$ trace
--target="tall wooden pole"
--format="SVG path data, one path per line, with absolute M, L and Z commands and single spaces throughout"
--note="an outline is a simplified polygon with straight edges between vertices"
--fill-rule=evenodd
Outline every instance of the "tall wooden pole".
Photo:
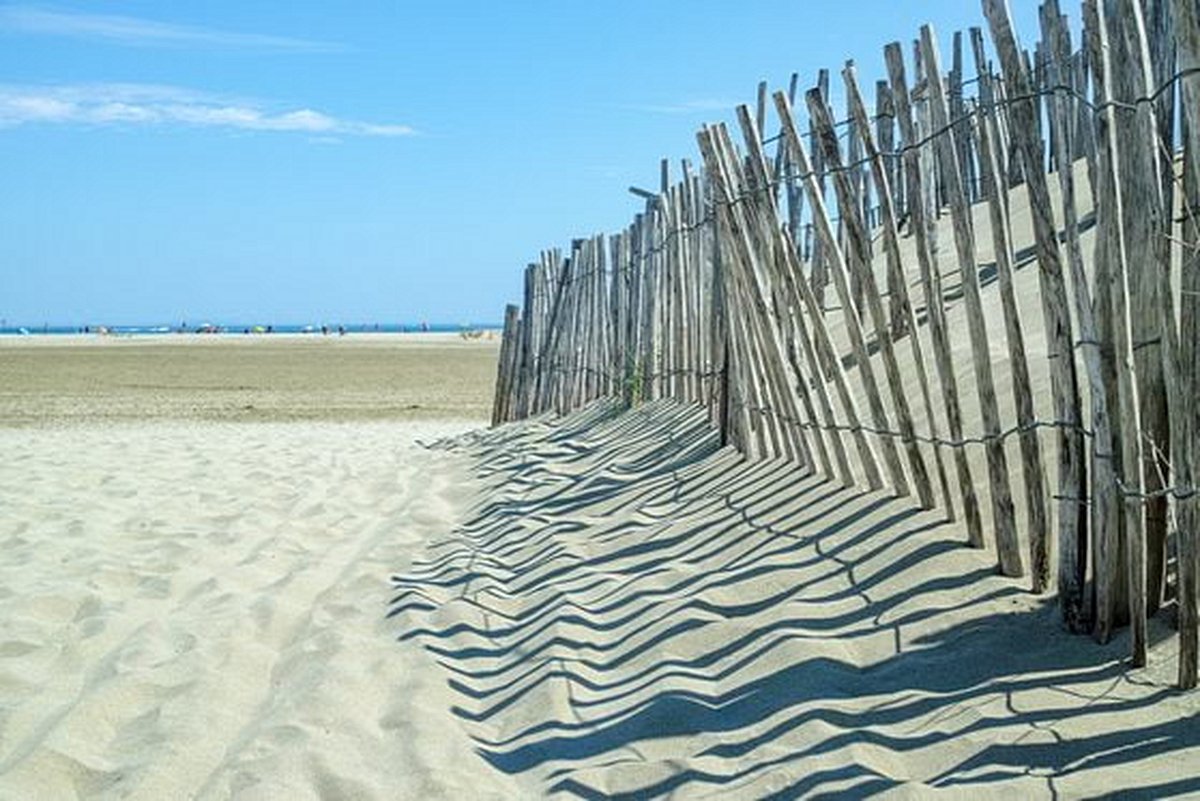
M 936 367 L 944 405 L 949 435 L 956 443 L 963 439 L 962 415 L 957 384 L 933 244 L 930 240 L 931 225 L 923 197 L 927 188 L 921 148 L 915 146 L 919 139 L 911 105 L 902 52 L 898 43 L 890 43 L 885 49 L 885 57 L 903 141 L 906 146 L 903 159 L 908 193 L 908 206 L 916 243 L 917 257 Z M 973 477 L 964 447 L 958 446 L 953 449 L 957 478 L 969 543 L 974 547 L 983 547 L 984 540 L 982 521 Z
M 1183 426 L 1183 447 L 1176 455 L 1176 481 L 1183 486 L 1179 496 L 1179 604 L 1180 652 L 1178 678 L 1180 688 L 1196 687 L 1200 615 L 1197 608 L 1200 589 L 1200 496 L 1195 492 L 1200 480 L 1200 363 L 1200 71 L 1200 0 L 1174 0 L 1173 6 L 1179 70 L 1188 74 L 1181 80 L 1181 110 L 1184 126 L 1183 224 L 1182 228 L 1181 279 L 1180 381 L 1183 401 L 1174 422 Z
M 1103 162 L 1112 175 L 1101 184 L 1105 187 L 1099 203 L 1105 211 L 1106 232 L 1110 239 L 1110 262 L 1106 277 L 1112 308 L 1121 457 L 1118 476 L 1122 483 L 1128 591 L 1132 630 L 1132 653 L 1134 666 L 1144 665 L 1146 654 L 1144 531 L 1142 505 L 1140 408 L 1134 362 L 1130 313 L 1127 247 L 1123 222 L 1126 202 L 1118 177 L 1119 165 L 1123 150 L 1118 136 L 1110 133 L 1105 138 L 1106 157 Z M 1098 76 L 1097 85 L 1103 120 L 1108 131 L 1116 130 L 1111 91 L 1113 72 L 1102 0 L 1084 0 L 1085 16 L 1088 20 Z M 1101 586 L 1097 584 L 1097 605 L 1101 604 Z M 1120 580 L 1119 575 L 1108 575 L 1106 581 Z
M 1058 541 L 1060 564 L 1071 566 L 1059 572 L 1059 595 L 1073 600 L 1062 606 L 1064 616 L 1083 606 L 1084 587 L 1075 585 L 1079 554 L 1086 551 L 1087 523 L 1085 485 L 1086 466 L 1071 320 L 1057 231 L 1042 161 L 1043 149 L 1036 116 L 1037 106 L 1033 103 L 1031 78 L 1023 62 L 1006 0 L 982 0 L 983 8 L 1002 67 L 1010 104 L 1011 132 L 1024 169 L 1034 228 L 1043 317 L 1051 362 L 1051 383 L 1058 434 Z
M 868 485 L 874 490 L 882 486 L 877 456 L 861 425 L 857 404 L 848 387 L 841 363 L 824 323 L 824 314 L 814 287 L 801 280 L 796 280 L 809 313 L 810 323 L 818 341 L 818 345 L 829 357 L 831 376 L 849 426 Z M 809 196 L 814 218 L 822 232 L 822 240 L 835 242 L 822 194 L 811 167 L 807 152 L 800 137 L 787 97 L 780 92 L 775 92 L 774 99 L 783 132 L 792 150 L 792 155 L 803 178 L 802 183 Z
M 915 429 L 886 314 L 872 267 L 868 232 L 856 203 L 858 195 L 844 167 L 833 123 L 823 103 L 810 103 L 810 119 L 823 149 L 825 161 L 829 165 L 848 246 L 845 256 L 847 269 L 856 276 L 868 315 L 875 330 L 876 339 L 901 438 L 920 505 L 927 509 L 934 506 L 933 492 L 927 468 L 915 438 Z M 869 127 L 863 127 L 862 135 L 870 136 Z
M 986 441 L 985 448 L 999 568 L 1004 575 L 1016 578 L 1024 573 L 1017 534 L 1004 443 L 1000 438 L 1001 429 L 992 368 L 987 324 L 984 316 L 978 276 L 973 228 L 953 136 L 948 132 L 932 142 L 938 151 L 943 172 L 943 182 L 951 212 L 954 236 L 962 281 L 980 407 Z M 940 60 L 932 26 L 926 25 L 921 28 L 922 53 L 930 79 L 927 84 L 934 127 L 939 130 L 950 129 L 949 108 L 940 77 Z
M 932 447 L 943 503 L 949 519 L 954 520 L 954 505 L 942 452 L 944 448 L 934 410 L 928 374 L 912 302 L 909 296 L 900 250 L 898 226 L 888 168 L 870 130 L 865 106 L 858 84 L 854 65 L 847 65 L 843 72 L 849 107 L 863 131 L 863 145 L 869 160 L 880 203 L 880 222 L 888 268 L 888 283 L 892 293 L 892 308 L 900 314 L 899 324 L 893 319 L 891 334 L 895 335 L 897 331 L 907 331 L 930 436 L 935 442 Z

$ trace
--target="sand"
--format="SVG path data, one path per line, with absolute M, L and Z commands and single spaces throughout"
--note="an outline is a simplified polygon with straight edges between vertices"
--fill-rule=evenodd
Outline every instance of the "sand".
M 1175 653 L 1167 621 L 1154 619 L 1152 660 L 1145 670 L 1126 669 L 1127 636 L 1103 646 L 1062 632 L 1053 599 L 1034 597 L 995 573 L 993 554 L 965 547 L 962 529 L 887 493 L 840 488 L 777 462 L 748 463 L 719 445 L 698 411 L 661 401 L 628 413 L 603 405 L 561 421 L 533 421 L 461 440 L 450 452 L 470 456 L 490 489 L 455 532 L 430 543 L 428 555 L 397 579 L 396 618 L 405 624 L 403 640 L 420 642 L 439 661 L 453 690 L 453 714 L 467 727 L 484 761 L 500 775 L 536 779 L 543 791 L 571 798 L 911 797 L 998 798 L 1158 797 L 1200 793 L 1200 697 L 1173 691 Z
M 351 338 L 340 340 L 12 339 L 0 344 L 3 422 L 0 437 L 0 799 L 138 798 L 403 798 L 476 796 L 475 773 L 459 766 L 480 762 L 451 714 L 447 687 L 419 646 L 397 642 L 397 624 L 387 618 L 390 573 L 405 568 L 427 539 L 449 532 L 474 492 L 465 460 L 417 444 L 478 426 L 487 406 L 496 345 L 447 339 Z M 497 777 L 482 796 L 513 797 L 516 783 Z
M 127 420 L 168 419 L 258 421 L 306 420 L 489 419 L 498 339 L 467 340 L 456 334 L 248 335 L 169 335 L 0 337 L 0 425 L 41 425 Z
M 1169 606 L 1151 621 L 1150 663 L 1131 671 L 1126 632 L 1105 646 L 1062 631 L 1053 597 L 1033 597 L 1021 582 L 996 576 L 993 550 L 970 550 L 962 524 L 884 492 L 843 489 L 780 462 L 749 463 L 717 442 L 700 411 L 661 401 L 626 412 L 604 402 L 564 418 L 542 418 L 484 431 L 497 345 L 450 339 L 162 338 L 158 340 L 0 340 L 0 799 L 55 798 L 697 798 L 824 797 L 959 798 L 1200 797 L 1200 694 L 1174 691 L 1176 644 Z M 1025 197 L 1016 192 L 1011 207 L 1021 264 L 1016 276 L 1040 418 L 1049 418 L 1049 385 Z M 984 296 L 1003 419 L 1014 419 L 996 284 L 985 279 Z M 982 433 L 969 348 L 964 335 L 953 343 L 968 436 Z M 983 452 L 968 450 L 987 529 L 990 518 Z M 1024 521 L 1017 442 L 1010 437 L 1007 456 L 1020 521 Z M 966 331 L 961 300 L 947 311 L 952 331 Z M 955 265 L 947 244 L 940 265 L 953 292 Z M 989 237 L 977 209 L 981 260 L 988 260 Z M 1054 483 L 1053 438 L 1044 433 L 1048 479 Z

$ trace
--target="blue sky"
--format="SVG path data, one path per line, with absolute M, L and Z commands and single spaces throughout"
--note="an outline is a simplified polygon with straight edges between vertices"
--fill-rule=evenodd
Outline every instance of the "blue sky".
M 626 186 L 656 186 L 659 158 L 694 158 L 694 132 L 705 122 L 730 119 L 733 105 L 751 100 L 760 78 L 782 88 L 794 70 L 809 87 L 821 66 L 836 71 L 853 56 L 865 81 L 882 73 L 882 45 L 914 38 L 921 23 L 934 22 L 946 50 L 953 30 L 983 23 L 976 2 L 779 2 L 442 2 L 206 0 L 202 3 L 119 2 L 0 5 L 0 319 L 25 325 L 198 321 L 495 321 L 520 291 L 521 269 L 540 249 L 625 225 L 640 204 Z M 1021 39 L 1032 41 L 1037 12 L 1033 0 L 1015 0 Z

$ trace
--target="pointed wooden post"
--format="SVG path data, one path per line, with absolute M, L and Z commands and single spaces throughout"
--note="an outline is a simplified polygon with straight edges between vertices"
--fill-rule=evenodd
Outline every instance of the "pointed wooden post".
M 1075 196 L 1074 168 L 1072 163 L 1063 163 L 1057 169 L 1068 264 L 1072 277 L 1071 288 L 1081 335 L 1081 345 L 1088 381 L 1092 433 L 1092 528 L 1091 549 L 1098 566 L 1115 557 L 1120 511 L 1112 449 L 1112 421 L 1104 370 L 1101 345 L 1102 339 L 1083 261 Z M 1048 0 L 1041 9 L 1046 78 L 1051 86 L 1065 85 L 1071 45 L 1065 22 L 1058 9 L 1057 0 Z M 1047 100 L 1051 138 L 1058 154 L 1070 154 L 1074 151 L 1072 100 L 1065 89 L 1057 89 Z M 1082 631 L 1092 623 L 1084 596 L 1059 591 L 1063 620 L 1071 631 Z M 1060 582 L 1071 588 L 1085 587 L 1089 543 L 1085 538 L 1074 563 L 1060 562 Z
M 798 416 L 792 389 L 782 375 L 784 352 L 770 316 L 756 270 L 752 235 L 741 208 L 742 192 L 748 185 L 740 170 L 738 158 L 723 126 L 719 126 L 712 132 L 703 132 L 701 137 L 706 159 L 721 191 L 720 198 L 729 223 L 730 239 L 741 268 L 733 272 L 737 288 L 745 302 L 744 322 L 753 372 L 762 381 L 749 387 L 759 422 L 769 438 L 769 453 L 786 458 L 803 460 L 803 446 L 796 441 Z
M 1155 90 L 1142 12 L 1142 0 L 1120 0 L 1106 4 L 1116 101 L 1135 105 L 1135 111 L 1118 114 L 1116 122 L 1120 162 L 1121 189 L 1126 199 L 1124 218 L 1130 299 L 1130 314 L 1143 439 L 1143 485 L 1154 497 L 1141 499 L 1145 513 L 1146 555 L 1146 605 L 1148 615 L 1157 610 L 1165 582 L 1167 510 L 1167 497 L 1161 494 L 1171 455 L 1167 405 L 1175 394 L 1173 357 L 1178 348 L 1170 277 L 1170 240 L 1166 238 L 1170 213 L 1162 201 L 1160 139 L 1152 104 L 1139 101 Z
M 1008 189 L 1002 177 L 993 142 L 998 138 L 993 115 L 985 109 L 978 120 L 980 175 L 993 189 L 987 199 L 997 274 L 1003 312 L 1018 426 L 1026 504 L 1031 573 L 1031 591 L 1040 594 L 1048 588 L 1050 571 L 1050 532 L 1041 447 L 1036 425 L 1029 371 L 1025 353 L 1024 337 L 1013 282 L 1013 253 L 1006 208 Z M 1074 610 L 1068 619 L 1074 621 L 1080 616 Z M 1073 622 L 1070 629 L 1077 630 Z M 1084 576 L 1080 574 L 1081 587 Z
M 958 444 L 953 449 L 957 477 L 968 539 L 972 547 L 981 548 L 984 544 L 983 528 L 975 486 L 966 453 L 961 444 L 963 438 L 962 417 L 958 388 L 953 362 L 933 244 L 930 240 L 931 222 L 927 217 L 924 196 L 927 189 L 925 177 L 930 171 L 923 171 L 923 148 L 916 148 L 915 143 L 919 141 L 906 78 L 903 57 L 899 43 L 891 43 L 885 47 L 885 57 L 905 150 L 903 157 L 910 213 L 934 354 L 934 361 L 938 374 L 950 438 Z
M 854 65 L 848 64 L 843 72 L 850 111 L 864 132 L 863 142 L 879 198 L 882 235 L 888 267 L 889 284 L 893 292 L 893 309 L 899 309 L 901 316 L 900 328 L 907 331 L 931 439 L 943 502 L 949 519 L 954 520 L 954 505 L 942 453 L 943 446 L 934 410 L 928 375 L 913 306 L 909 297 L 900 251 L 898 229 L 887 168 L 881 152 L 869 130 L 866 109 L 858 85 Z M 891 331 L 898 329 L 894 321 Z
M 1071 271 L 1073 296 L 1081 337 L 1081 346 L 1088 379 L 1093 451 L 1092 544 L 1098 566 L 1106 566 L 1108 561 L 1116 556 L 1119 519 L 1121 513 L 1111 446 L 1113 439 L 1111 410 L 1109 406 L 1101 349 L 1102 336 L 1097 321 L 1081 250 L 1079 222 L 1076 207 L 1073 164 L 1067 163 L 1057 171 L 1063 212 L 1067 259 Z M 1065 19 L 1059 11 L 1057 0 L 1049 0 L 1041 7 L 1041 22 L 1045 46 L 1047 81 L 1055 87 L 1066 84 L 1071 45 Z M 1074 151 L 1072 101 L 1065 89 L 1059 89 L 1047 99 L 1050 112 L 1050 131 L 1058 153 L 1069 154 Z M 1074 569 L 1073 586 L 1084 586 L 1087 553 L 1083 552 L 1077 565 L 1061 565 L 1059 572 Z M 1082 630 L 1084 608 L 1064 610 L 1064 619 L 1072 630 Z M 1061 601 L 1064 605 L 1078 599 L 1064 596 Z M 1097 222 L 1111 224 L 1110 219 Z
M 895 226 L 898 232 L 904 211 L 902 174 L 899 161 L 895 156 L 895 106 L 888 83 L 880 79 L 876 84 L 876 98 L 875 115 L 876 129 L 873 139 L 876 153 L 887 154 L 882 164 L 884 175 L 890 194 L 888 200 Z M 911 308 L 904 308 L 908 298 L 907 287 L 903 285 L 904 277 L 903 270 L 896 270 L 889 267 L 887 278 L 891 326 L 894 338 L 899 338 L 907 331 Z M 884 204 L 881 197 L 879 213 L 881 226 L 884 212 Z M 874 157 L 868 151 L 868 158 L 872 160 L 871 174 L 875 174 Z M 879 192 L 878 179 L 874 179 Z
M 783 321 L 772 313 L 771 307 L 782 288 L 777 269 L 773 238 L 763 236 L 761 216 L 765 207 L 774 215 L 776 209 L 774 195 L 767 187 L 769 176 L 767 161 L 761 142 L 761 135 L 750 116 L 748 106 L 740 105 L 737 112 L 748 154 L 746 161 L 748 172 L 739 190 L 745 201 L 738 210 L 743 218 L 751 252 L 756 256 L 748 265 L 752 267 L 748 277 L 754 290 L 755 305 L 761 318 L 763 336 L 764 374 L 774 401 L 773 415 L 781 427 L 781 436 L 807 466 L 811 461 L 811 454 L 799 416 L 794 384 L 788 380 L 785 370 L 786 350 L 783 344 Z
M 749 208 L 753 213 L 754 230 L 758 251 L 762 253 L 763 279 L 771 288 L 772 299 L 776 310 L 774 326 L 782 337 L 789 328 L 788 323 L 790 279 L 787 268 L 782 262 L 779 251 L 782 246 L 779 236 L 781 225 L 775 200 L 772 194 L 760 191 L 753 198 Z M 767 161 L 761 142 L 761 131 L 754 126 L 745 106 L 739 106 L 737 112 L 744 139 L 749 155 L 748 160 L 755 182 L 764 185 L 769 181 Z M 803 397 L 807 397 L 807 387 L 803 385 L 803 375 L 797 372 L 798 388 Z M 793 428 L 801 444 L 806 439 L 797 419 Z M 814 437 L 820 441 L 823 433 L 814 428 Z M 815 425 L 819 425 L 814 415 L 809 413 L 809 421 Z M 795 314 L 800 314 L 799 304 L 795 304 Z M 789 400 L 789 408 L 794 409 L 794 402 Z M 806 402 L 806 408 L 811 409 L 811 402 Z
M 1183 242 L 1181 270 L 1180 388 L 1183 402 L 1173 423 L 1183 426 L 1183 446 L 1175 457 L 1178 470 L 1176 481 L 1184 487 L 1179 496 L 1179 613 L 1180 647 L 1178 681 L 1181 688 L 1188 689 L 1196 687 L 1200 615 L 1197 608 L 1200 589 L 1200 496 L 1195 492 L 1200 480 L 1200 333 L 1200 121 L 1200 41 L 1200 4 L 1195 0 L 1173 0 L 1174 30 L 1178 56 L 1178 69 L 1186 74 L 1181 83 L 1181 113 L 1184 120 Z
M 824 246 L 821 237 L 815 235 L 815 220 L 811 225 L 810 231 L 812 235 L 811 258 L 811 279 L 814 291 L 819 302 L 824 305 L 826 287 L 829 282 L 828 268 L 825 257 Z M 815 173 L 817 190 L 824 201 L 826 186 L 826 171 L 822 159 L 815 132 L 810 130 L 810 151 L 812 159 L 811 171 Z M 829 74 L 827 69 L 819 69 L 818 74 L 817 87 L 821 92 L 823 98 L 828 104 L 829 90 Z M 827 370 L 833 369 L 827 364 Z
M 1078 564 L 1080 552 L 1086 553 L 1085 457 L 1071 320 L 1055 221 L 1042 162 L 1042 152 L 1030 77 L 1022 61 L 1006 0 L 981 0 L 1002 67 L 1010 103 L 1011 132 L 1024 169 L 1033 220 L 1043 316 L 1051 362 L 1051 380 L 1055 418 L 1058 424 L 1058 535 L 1059 557 L 1069 565 Z M 1083 587 L 1070 586 L 1071 576 L 1059 571 L 1060 593 L 1082 597 Z
M 511 419 L 512 405 L 512 394 L 515 376 L 516 358 L 519 348 L 518 316 L 520 311 L 516 305 L 508 304 L 506 308 L 504 325 L 498 362 L 491 424 L 494 427 Z
M 933 491 L 929 475 L 917 442 L 909 404 L 878 286 L 872 269 L 868 233 L 857 207 L 857 193 L 844 168 L 833 123 L 823 103 L 810 103 L 810 119 L 822 145 L 826 162 L 830 167 L 848 246 L 846 265 L 858 278 L 865 305 L 873 325 L 903 445 L 921 506 L 928 509 L 934 506 Z M 861 132 L 870 137 L 869 127 Z
M 805 281 L 797 268 L 792 270 L 796 277 L 795 283 L 808 312 L 818 347 L 826 353 L 831 364 L 831 377 L 859 455 L 862 468 L 871 489 L 877 489 L 883 485 L 876 455 L 864 432 L 854 397 L 850 391 L 839 359 L 824 322 L 824 314 L 814 288 Z M 823 200 L 797 127 L 787 98 L 782 92 L 775 92 L 774 99 L 784 135 L 787 139 L 797 166 L 800 171 L 805 190 L 809 195 L 815 220 L 819 216 L 825 237 L 833 238 Z
M 1112 176 L 1101 181 L 1102 189 L 1110 195 L 1100 198 L 1100 206 L 1110 212 L 1105 215 L 1111 246 L 1111 263 L 1106 275 L 1111 303 L 1117 365 L 1116 375 L 1120 425 L 1121 463 L 1118 473 L 1123 497 L 1127 574 L 1132 632 L 1132 655 L 1135 666 L 1144 666 L 1147 648 L 1145 611 L 1144 526 L 1142 506 L 1140 406 L 1135 372 L 1130 313 L 1127 247 L 1123 222 L 1126 202 L 1117 173 L 1122 150 L 1119 135 L 1109 134 L 1104 138 L 1108 156 L 1103 161 Z M 1116 130 L 1111 91 L 1113 74 L 1103 0 L 1084 0 L 1084 10 L 1092 39 L 1101 113 L 1109 131 Z M 1101 587 L 1097 586 L 1097 604 L 1101 604 Z M 1116 575 L 1109 575 L 1107 581 L 1120 580 Z
M 1015 516 L 1009 483 L 1009 474 L 1000 425 L 998 405 L 992 371 L 989 341 L 980 291 L 972 223 L 953 137 L 945 134 L 936 138 L 933 143 L 939 154 L 943 172 L 943 182 L 950 208 L 966 308 L 979 401 L 986 440 L 985 445 L 998 561 L 1001 573 L 1015 578 L 1024 574 L 1015 524 Z M 927 84 L 934 127 L 940 130 L 950 127 L 949 109 L 940 77 L 940 61 L 932 26 L 926 25 L 921 28 L 922 53 L 930 79 Z
M 842 312 L 866 395 L 873 422 L 877 430 L 883 433 L 880 438 L 886 468 L 897 495 L 904 496 L 908 494 L 908 485 L 894 440 L 888 433 L 891 429 L 858 316 L 853 302 L 847 267 L 829 215 L 812 174 L 803 182 L 808 192 L 814 220 L 822 243 L 830 273 L 842 307 Z M 784 128 L 800 170 L 805 174 L 811 173 L 807 152 L 795 131 L 788 106 Z M 780 96 L 776 95 L 777 107 Z

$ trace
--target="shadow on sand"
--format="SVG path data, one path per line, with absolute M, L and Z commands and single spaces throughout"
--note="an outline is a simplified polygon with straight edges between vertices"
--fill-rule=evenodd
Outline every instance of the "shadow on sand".
M 990 555 L 966 548 L 960 531 L 905 499 L 842 488 L 778 462 L 747 463 L 718 444 L 701 411 L 661 401 L 626 413 L 605 402 L 563 419 L 541 418 L 437 445 L 471 455 L 490 490 L 461 527 L 428 548 L 428 559 L 395 578 L 391 611 L 405 640 L 416 640 L 438 660 L 459 700 L 453 708 L 487 763 L 506 774 L 533 774 L 548 791 L 583 798 L 723 793 L 756 797 L 865 796 L 892 788 L 1028 796 L 1078 795 L 1096 786 L 1154 796 L 1200 791 L 1200 778 L 1185 763 L 1200 764 L 1200 726 L 1165 683 L 1125 672 L 1123 640 L 1102 647 L 1059 631 L 1052 603 L 1031 598 L 1017 584 L 994 575 Z M 1129 770 L 1154 765 L 1153 780 Z

